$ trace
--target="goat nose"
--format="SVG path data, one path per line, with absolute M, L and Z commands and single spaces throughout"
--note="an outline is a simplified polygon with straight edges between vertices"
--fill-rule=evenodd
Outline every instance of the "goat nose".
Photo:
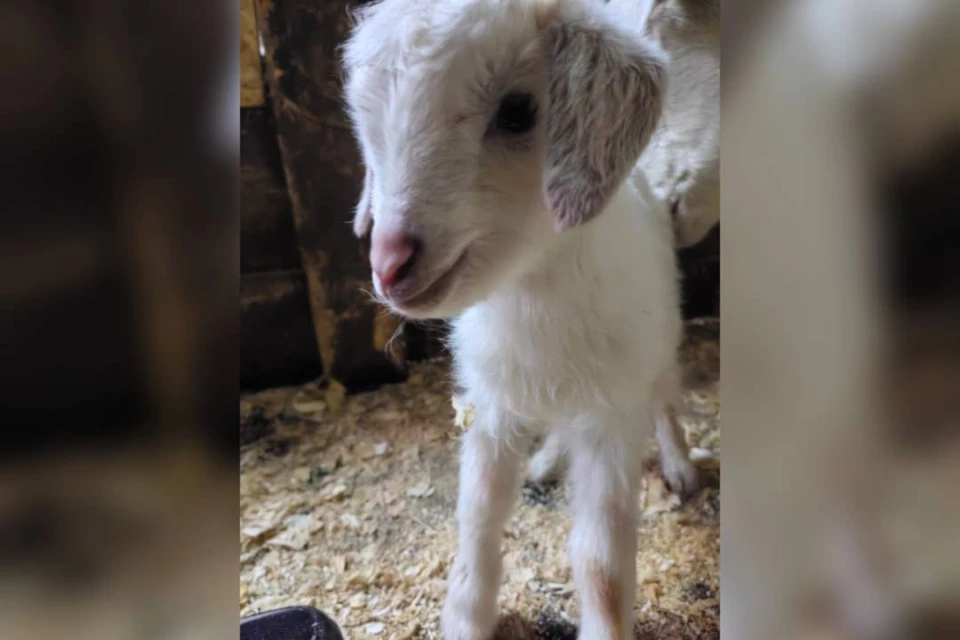
M 379 232 L 375 227 L 371 239 L 371 248 L 370 259 L 372 268 L 384 289 L 388 289 L 404 278 L 412 263 L 417 250 L 418 244 L 414 238 L 400 230 L 384 230 Z

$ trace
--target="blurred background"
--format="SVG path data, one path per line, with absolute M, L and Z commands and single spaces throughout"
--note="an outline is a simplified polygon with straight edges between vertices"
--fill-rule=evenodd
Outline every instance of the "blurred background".
M 354 2 L 219 0 L 176 2 L 153 0 L 10 0 L 0 4 L 0 80 L 7 89 L 0 105 L 0 362 L 0 423 L 7 427 L 0 462 L 0 632 L 3 637 L 188 638 L 236 637 L 238 578 L 238 435 L 256 440 L 265 421 L 239 419 L 239 390 L 258 390 L 331 378 L 354 392 L 409 378 L 408 364 L 442 352 L 437 326 L 403 326 L 370 304 L 366 247 L 351 236 L 348 224 L 360 185 L 359 160 L 340 100 L 337 54 Z M 688 316 L 716 315 L 719 305 L 719 235 L 685 257 L 689 279 Z
M 726 68 L 723 89 L 723 391 L 725 442 L 721 634 L 730 638 L 890 638 L 942 639 L 960 637 L 960 448 L 957 398 L 960 391 L 960 210 L 960 80 L 958 76 L 960 3 L 934 0 L 860 2 L 825 0 L 770 2 L 728 0 L 724 7 L 722 45 Z
M 239 150 L 237 7 L 233 1 L 165 2 L 150 0 L 9 0 L 0 4 L 0 80 L 5 89 L 0 105 L 0 362 L 0 423 L 4 428 L 0 482 L 0 635 L 9 638 L 202 638 L 236 637 L 238 306 L 238 166 Z

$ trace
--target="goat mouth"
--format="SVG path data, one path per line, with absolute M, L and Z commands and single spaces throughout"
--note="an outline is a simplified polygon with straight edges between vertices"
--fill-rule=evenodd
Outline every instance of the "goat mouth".
M 421 310 L 437 304 L 448 294 L 451 287 L 467 262 L 468 251 L 464 250 L 457 258 L 452 265 L 424 286 L 410 294 L 391 297 L 391 301 L 400 312 Z

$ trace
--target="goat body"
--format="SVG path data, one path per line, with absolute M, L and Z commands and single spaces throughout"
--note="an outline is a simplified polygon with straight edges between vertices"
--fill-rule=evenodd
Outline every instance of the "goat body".
M 496 616 L 500 536 L 519 488 L 522 460 L 529 438 L 549 430 L 548 443 L 562 450 L 569 461 L 575 523 L 571 536 L 571 555 L 584 604 L 582 638 L 626 638 L 632 630 L 632 608 L 635 589 L 634 561 L 636 550 L 636 493 L 642 454 L 658 419 L 663 425 L 676 388 L 675 363 L 681 327 L 678 311 L 677 277 L 669 218 L 652 197 L 644 202 L 624 185 L 593 223 L 561 235 L 542 261 L 511 285 L 468 309 L 454 320 L 451 341 L 462 398 L 476 408 L 476 418 L 464 441 L 459 502 L 462 551 L 452 575 L 445 625 L 448 638 L 484 638 Z

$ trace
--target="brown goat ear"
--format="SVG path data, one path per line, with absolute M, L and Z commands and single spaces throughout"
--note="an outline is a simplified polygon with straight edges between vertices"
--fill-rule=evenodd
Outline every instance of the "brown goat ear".
M 657 49 L 637 36 L 620 34 L 613 26 L 571 24 L 557 21 L 544 31 L 550 70 L 547 133 L 547 164 L 544 189 L 547 204 L 560 231 L 584 224 L 600 212 L 631 171 L 659 122 L 665 78 L 665 63 Z
M 372 170 L 369 168 L 365 168 L 363 185 L 359 201 L 356 207 L 353 223 L 353 232 L 359 238 L 364 236 L 369 232 L 372 219 L 372 197 L 373 183 Z

